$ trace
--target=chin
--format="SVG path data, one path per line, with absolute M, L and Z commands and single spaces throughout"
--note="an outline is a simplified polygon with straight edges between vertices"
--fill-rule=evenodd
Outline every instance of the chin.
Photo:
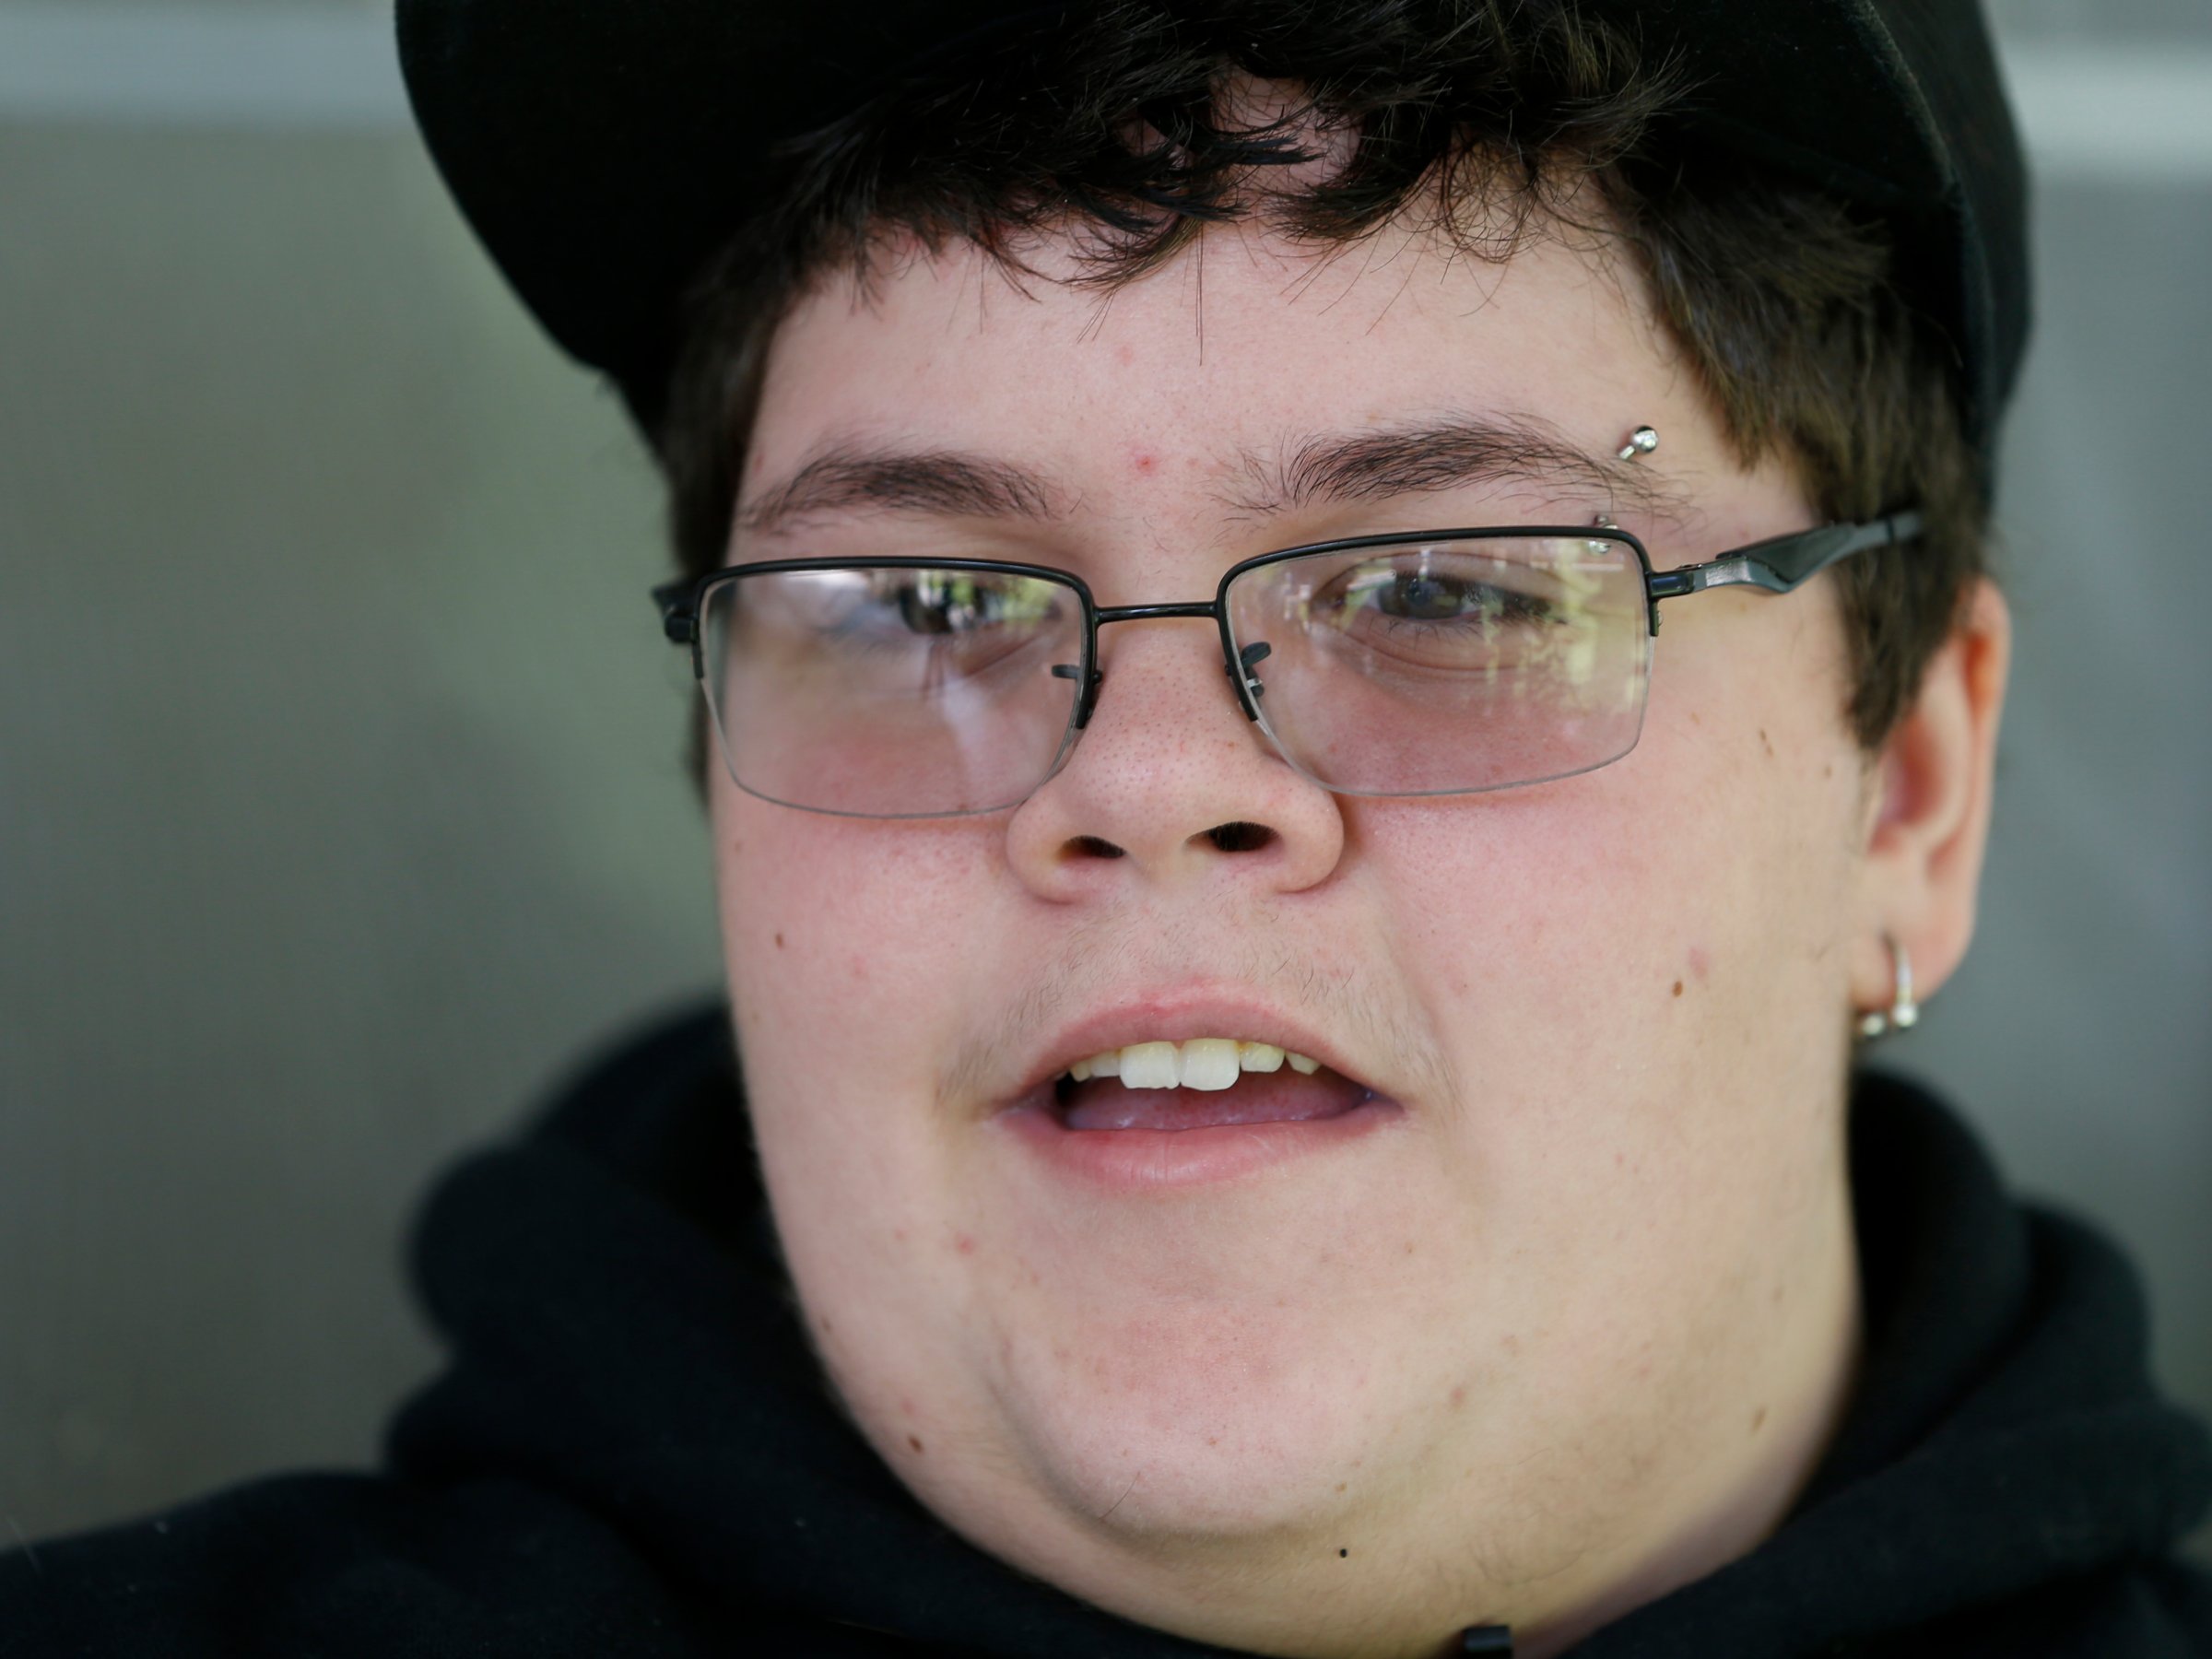
M 1212 1309 L 1148 1313 L 1028 1347 L 1009 1347 L 993 1382 L 1021 1463 L 1077 1526 L 1138 1544 L 1186 1547 L 1326 1527 L 1375 1483 L 1388 1454 L 1375 1426 L 1391 1416 L 1372 1396 L 1373 1379 L 1340 1349 L 1287 1324 Z

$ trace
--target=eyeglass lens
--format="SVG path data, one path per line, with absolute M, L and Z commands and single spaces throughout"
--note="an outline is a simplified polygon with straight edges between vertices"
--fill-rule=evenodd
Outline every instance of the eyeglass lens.
M 753 573 L 711 591 L 701 617 L 702 658 L 709 698 L 732 775 L 748 792 L 791 806 L 865 816 L 937 816 L 990 811 L 1018 804 L 1052 772 L 1072 732 L 1079 679 L 1054 675 L 1055 666 L 1081 665 L 1086 644 L 1083 602 L 1073 585 L 1029 575 L 956 569 L 853 568 Z
M 1569 775 L 1618 759 L 1634 747 L 1642 716 L 1650 652 L 1642 565 L 1630 544 L 1598 536 L 1448 539 L 1302 554 L 1250 567 L 1230 583 L 1226 609 L 1233 646 L 1258 685 L 1261 723 L 1284 757 L 1308 775 L 1338 793 L 1393 795 L 1468 793 Z M 747 573 L 709 590 L 700 635 L 709 700 L 732 775 L 750 793 L 791 806 L 875 818 L 990 812 L 1018 804 L 1053 773 L 1073 741 L 1087 643 L 1082 597 L 1072 584 L 1029 573 L 959 569 L 854 567 Z
M 1472 793 L 1569 775 L 1616 759 L 1634 747 L 1641 721 L 1649 652 L 1642 566 L 1630 544 L 1598 538 L 1503 537 L 1322 553 L 1252 569 L 1230 587 L 1230 629 L 1240 655 L 1262 641 L 1260 717 L 1286 757 L 1318 782 L 1340 793 L 1389 795 Z

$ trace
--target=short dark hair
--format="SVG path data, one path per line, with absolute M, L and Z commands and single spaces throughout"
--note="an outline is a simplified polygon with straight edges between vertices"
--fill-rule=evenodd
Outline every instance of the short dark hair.
M 1953 347 L 1912 301 L 1909 255 L 1881 218 L 1695 139 L 1675 118 L 1698 93 L 1677 62 L 1649 60 L 1630 33 L 1556 0 L 1113 0 L 1047 30 L 1006 31 L 917 70 L 781 153 L 781 191 L 727 245 L 696 284 L 655 447 L 670 489 L 670 529 L 681 570 L 698 575 L 723 564 L 770 343 L 807 284 L 840 269 L 865 276 L 900 250 L 971 242 L 1022 278 L 1037 235 L 1074 229 L 1085 261 L 1078 281 L 1109 288 L 1159 266 L 1208 224 L 1253 215 L 1306 243 L 1343 244 L 1411 217 L 1487 261 L 1508 259 L 1534 229 L 1577 228 L 1625 246 L 1648 279 L 1662 318 L 1746 464 L 1779 454 L 1823 517 L 1855 521 L 1917 505 L 1926 526 L 1918 540 L 1838 567 L 1853 684 L 1846 718 L 1869 751 L 1895 726 L 1985 563 L 1986 480 L 1962 420 Z M 1300 141 L 1318 129 L 1353 139 L 1343 169 L 1300 189 L 1245 190 L 1255 170 L 1306 159 Z M 1302 102 L 1288 117 L 1241 125 L 1225 112 L 1223 88 L 1242 78 L 1288 85 Z

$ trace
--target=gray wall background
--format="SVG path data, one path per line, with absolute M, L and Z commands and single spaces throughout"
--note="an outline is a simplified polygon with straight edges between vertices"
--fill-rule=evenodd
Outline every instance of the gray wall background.
M 581 1053 L 638 1016 L 717 982 L 705 840 L 679 761 L 688 686 L 642 594 L 663 571 L 653 482 L 612 399 L 547 349 L 476 250 L 405 126 L 376 7 L 337 0 L 150 6 L 0 3 L 0 1543 L 122 1517 L 261 1470 L 368 1460 L 385 1410 L 435 1360 L 399 1280 L 398 1247 L 414 1199 L 458 1148 L 502 1130 Z M 2151 1282 L 2162 1379 L 2212 1412 L 2212 534 L 2200 484 L 2211 470 L 2212 13 L 2193 0 L 1998 0 L 1997 18 L 2040 158 L 2041 324 L 2008 447 L 2004 512 L 2020 642 L 1982 935 L 1969 965 L 1893 1058 L 1945 1085 L 1985 1130 L 2019 1184 L 2098 1215 L 2130 1245 Z

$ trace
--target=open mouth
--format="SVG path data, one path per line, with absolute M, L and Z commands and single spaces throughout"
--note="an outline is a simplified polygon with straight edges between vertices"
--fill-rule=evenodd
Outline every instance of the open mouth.
M 1108 1010 L 1066 1034 L 1039 1058 L 1028 1082 L 992 1119 L 1045 1169 L 1075 1182 L 1081 1191 L 1131 1195 L 1205 1189 L 1350 1147 L 1408 1118 L 1400 1101 L 1330 1064 L 1336 1056 L 1322 1043 L 1323 1057 L 1287 1046 L 1300 1038 L 1295 1026 L 1265 1011 L 1159 997 L 1151 1006 Z
M 1071 1065 L 1052 1084 L 1050 1111 L 1062 1127 L 1069 1130 L 1184 1132 L 1202 1129 L 1318 1122 L 1338 1118 L 1377 1099 L 1374 1091 L 1310 1058 L 1265 1042 L 1219 1038 L 1197 1038 L 1180 1042 L 1147 1041 L 1104 1052 Z

